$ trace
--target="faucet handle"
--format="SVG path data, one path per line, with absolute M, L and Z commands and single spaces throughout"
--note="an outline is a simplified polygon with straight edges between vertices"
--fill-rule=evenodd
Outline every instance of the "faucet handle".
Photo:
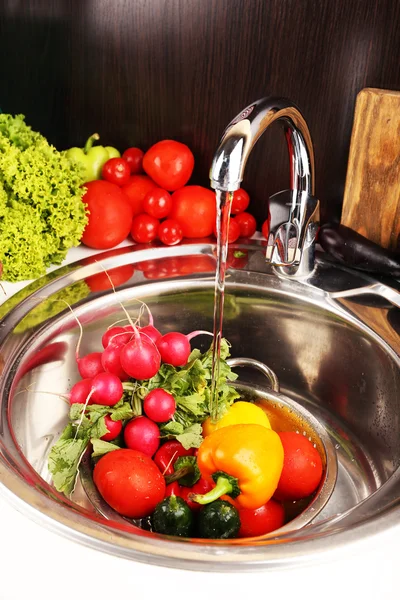
M 307 192 L 298 190 L 286 190 L 273 195 L 270 200 L 272 204 L 282 207 L 288 207 L 289 215 L 275 227 L 267 247 L 266 259 L 274 266 L 283 268 L 287 274 L 299 276 L 310 271 L 314 261 L 314 250 L 316 235 L 319 224 L 319 200 Z

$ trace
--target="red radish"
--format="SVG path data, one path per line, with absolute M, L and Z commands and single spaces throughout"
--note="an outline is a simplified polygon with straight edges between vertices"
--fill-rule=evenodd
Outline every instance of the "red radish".
M 71 389 L 70 393 L 67 395 L 69 399 L 71 405 L 75 403 L 84 404 L 91 391 L 92 385 L 92 379 L 82 379 L 75 384 Z
M 108 430 L 108 433 L 103 435 L 101 439 L 105 441 L 111 441 L 115 439 L 120 433 L 122 430 L 122 422 L 121 420 L 115 421 L 113 421 L 109 415 L 105 415 L 105 424 Z
M 110 373 L 102 372 L 92 379 L 92 383 L 89 404 L 98 404 L 108 406 L 112 406 L 121 400 L 123 393 L 122 383 L 118 377 Z
M 110 343 L 105 349 L 102 354 L 102 364 L 105 371 L 114 375 L 118 377 L 121 381 L 125 381 L 129 380 L 129 376 L 123 369 L 121 365 L 120 357 L 121 351 L 123 346 L 118 344 Z
M 162 423 L 171 419 L 175 413 L 176 407 L 176 403 L 172 394 L 161 388 L 157 388 L 148 393 L 144 399 L 143 408 L 146 415 L 152 420 L 158 423 Z
M 83 379 L 92 378 L 104 371 L 102 363 L 102 354 L 99 352 L 94 352 L 77 359 L 78 370 L 80 374 Z
M 194 337 L 201 334 L 212 335 L 210 332 L 199 330 L 186 335 L 178 332 L 170 332 L 161 337 L 156 344 L 161 356 L 162 362 L 170 364 L 175 367 L 183 366 L 187 364 L 189 356 L 191 352 L 190 340 Z
M 151 457 L 155 454 L 159 446 L 160 440 L 160 432 L 158 426 L 151 420 L 144 416 L 138 416 L 128 422 L 124 430 L 124 440 L 127 447 L 131 449 L 138 450 Z
M 124 371 L 131 377 L 140 380 L 144 380 L 149 379 L 156 375 L 161 365 L 161 359 L 160 354 L 156 346 L 148 336 L 140 334 L 136 328 L 133 339 L 122 348 L 120 356 L 121 364 Z
M 143 327 L 138 327 L 139 332 L 144 334 L 148 337 L 155 343 L 162 337 L 162 334 L 151 324 L 149 324 Z M 130 325 L 123 328 L 127 331 L 134 332 L 134 328 Z
M 162 335 L 154 326 L 149 324 L 149 325 L 142 327 L 138 328 L 141 334 L 145 334 L 147 336 L 152 340 L 154 344 L 156 344 L 158 340 L 162 337 Z
M 131 334 L 127 333 L 127 329 L 120 327 L 112 327 L 105 332 L 102 337 L 102 342 L 103 348 L 107 348 L 110 342 L 117 345 L 123 345 L 129 342 L 130 338 L 132 337 Z

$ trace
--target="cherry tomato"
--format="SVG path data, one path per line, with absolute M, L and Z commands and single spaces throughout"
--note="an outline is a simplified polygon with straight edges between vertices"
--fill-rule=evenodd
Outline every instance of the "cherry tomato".
M 178 221 L 182 228 L 183 236 L 189 238 L 200 238 L 210 236 L 213 232 L 216 220 L 216 202 L 215 193 L 208 189 L 200 186 L 187 186 L 173 193 L 172 197 L 173 205 L 169 217 Z
M 121 189 L 117 185 L 101 179 L 85 183 L 86 192 L 83 197 L 83 201 L 87 206 L 89 213 L 88 218 L 88 222 L 81 238 L 82 243 L 92 248 L 99 249 L 106 249 L 114 247 L 123 241 L 128 235 L 131 228 L 132 218 L 132 211 L 127 197 Z
M 304 436 L 298 433 L 291 431 L 278 433 L 284 449 L 284 461 L 283 468 L 279 482 L 274 497 L 279 500 L 299 500 L 308 496 L 316 490 L 321 480 L 323 471 L 322 461 L 319 453 L 310 441 Z
M 114 286 L 115 288 L 129 280 L 134 275 L 134 269 L 132 265 L 125 265 L 111 269 L 106 272 L 102 272 L 84 279 L 92 292 L 102 291 L 110 289 Z
M 126 185 L 122 186 L 122 189 L 127 196 L 132 208 L 132 215 L 133 217 L 144 212 L 143 207 L 143 201 L 149 191 L 153 189 L 156 185 L 147 175 L 132 175 Z
M 103 166 L 102 169 L 102 177 L 103 179 L 120 186 L 127 184 L 130 178 L 130 168 L 126 160 L 122 158 L 115 158 L 117 157 L 109 159 Z
M 249 194 L 241 188 L 233 193 L 233 198 L 231 206 L 231 214 L 238 214 L 245 211 L 249 205 L 250 199 Z
M 157 466 L 164 475 L 171 475 L 174 471 L 173 464 L 180 456 L 193 456 L 193 448 L 186 450 L 181 443 L 176 440 L 171 440 L 164 443 L 157 451 L 153 459 Z
M 240 227 L 235 218 L 231 218 L 229 222 L 228 237 L 228 243 L 230 244 L 235 242 L 240 236 Z M 216 228 L 214 226 L 214 234 L 217 238 Z
M 143 204 L 143 208 L 146 213 L 158 219 L 162 219 L 168 216 L 172 207 L 172 199 L 170 194 L 165 190 L 161 188 L 155 187 L 147 193 L 144 199 Z
M 130 168 L 130 172 L 133 176 L 133 174 L 139 174 L 143 172 L 143 168 L 142 165 L 144 153 L 141 149 L 134 147 L 126 149 L 122 156 L 122 157 L 128 164 Z
M 257 227 L 257 223 L 255 218 L 251 214 L 246 212 L 242 212 L 235 217 L 234 220 L 239 226 L 240 230 L 240 237 L 252 237 L 256 231 Z
M 97 463 L 93 472 L 93 480 L 104 500 L 121 515 L 131 518 L 140 518 L 150 515 L 154 510 L 156 506 L 165 496 L 165 479 L 151 458 L 140 451 L 129 449 L 122 449 L 106 453 Z
M 270 215 L 264 222 L 262 226 L 262 234 L 264 237 L 264 238 L 268 240 L 270 231 Z
M 239 514 L 241 525 L 238 536 L 241 537 L 252 537 L 264 535 L 273 531 L 283 526 L 285 519 L 285 515 L 283 506 L 274 500 L 270 500 L 258 509 L 240 509 Z
M 134 240 L 139 243 L 143 243 L 150 242 L 157 238 L 158 230 L 160 224 L 157 219 L 145 213 L 143 213 L 134 217 L 132 221 L 131 235 Z
M 175 245 L 181 242 L 183 238 L 182 228 L 179 222 L 173 219 L 167 219 L 160 224 L 158 231 L 158 236 L 162 243 L 169 246 Z
M 190 178 L 194 167 L 194 157 L 190 149 L 185 144 L 172 140 L 164 140 L 153 145 L 145 154 L 143 158 L 143 169 L 160 187 L 170 191 L 174 191 L 184 186 Z
M 229 222 L 228 235 L 228 244 L 231 244 L 235 242 L 240 236 L 240 227 L 238 223 L 237 224 L 236 219 L 232 218 Z

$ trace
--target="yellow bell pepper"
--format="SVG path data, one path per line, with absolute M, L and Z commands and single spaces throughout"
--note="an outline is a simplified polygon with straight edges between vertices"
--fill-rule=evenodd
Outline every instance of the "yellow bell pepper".
M 265 427 L 271 430 L 271 426 L 268 417 L 264 411 L 258 406 L 249 402 L 243 401 L 238 401 L 231 405 L 227 412 L 217 421 L 214 423 L 210 417 L 205 420 L 202 427 L 203 429 L 203 436 L 206 437 L 214 431 L 228 426 L 240 424 L 257 424 Z
M 243 424 L 241 425 L 231 425 L 215 431 L 205 438 L 199 449 L 197 458 L 198 466 L 203 477 L 209 481 L 212 480 L 217 484 L 212 490 L 203 495 L 193 494 L 191 499 L 201 504 L 206 504 L 215 500 L 225 494 L 235 498 L 239 507 L 254 509 L 259 508 L 271 498 L 277 487 L 283 467 L 284 453 L 282 444 L 278 434 L 271 429 L 255 424 Z

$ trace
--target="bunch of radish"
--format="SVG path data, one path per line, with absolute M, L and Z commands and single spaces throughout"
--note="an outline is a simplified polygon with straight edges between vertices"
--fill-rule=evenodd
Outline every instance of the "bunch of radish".
M 191 351 L 190 340 L 199 334 L 213 335 L 207 331 L 197 330 L 186 335 L 179 332 L 170 332 L 163 335 L 154 325 L 152 316 L 149 310 L 149 324 L 142 327 L 133 323 L 128 314 L 129 326 L 113 326 L 106 330 L 102 336 L 103 351 L 90 353 L 80 358 L 79 349 L 83 331 L 80 324 L 81 335 L 76 348 L 76 360 L 81 379 L 72 388 L 68 396 L 70 404 L 78 403 L 86 405 L 93 404 L 114 407 L 121 399 L 124 392 L 124 383 L 132 379 L 138 381 L 148 380 L 155 376 L 164 362 L 177 368 L 186 365 Z M 172 394 L 162 388 L 157 388 L 150 391 L 143 400 L 143 410 L 144 414 L 133 418 L 123 427 L 122 421 L 114 421 L 108 416 L 104 417 L 108 432 L 101 439 L 105 441 L 111 441 L 117 438 L 123 430 L 124 442 L 127 448 L 138 450 L 152 457 L 158 449 L 160 442 L 159 424 L 171 420 L 175 414 L 176 403 Z

